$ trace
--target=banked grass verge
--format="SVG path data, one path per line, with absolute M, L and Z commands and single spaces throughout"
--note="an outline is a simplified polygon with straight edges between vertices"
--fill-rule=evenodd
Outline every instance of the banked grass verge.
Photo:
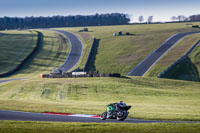
M 14 81 L 0 84 L 0 109 L 25 111 L 32 112 L 53 112 L 56 108 L 57 112 L 80 114 L 100 114 L 105 111 L 107 103 L 118 102 L 122 100 L 132 107 L 129 112 L 130 117 L 152 120 L 167 120 L 200 121 L 200 88 L 199 90 L 200 83 L 168 80 L 164 79 L 150 78 L 130 77 L 132 78 L 101 78 L 67 79 L 29 79 L 21 81 Z

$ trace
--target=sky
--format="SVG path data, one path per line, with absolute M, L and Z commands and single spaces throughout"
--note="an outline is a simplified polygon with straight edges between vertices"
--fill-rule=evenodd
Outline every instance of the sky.
M 200 14 L 200 0 L 0 0 L 0 17 L 8 16 L 11 17 L 39 16 L 48 16 L 61 15 L 65 16 L 72 15 L 89 15 L 99 13 L 99 14 L 104 13 L 117 13 L 115 12 L 129 14 L 132 22 L 138 22 L 138 16 L 144 16 L 146 22 L 148 16 L 153 16 L 153 22 L 162 21 L 170 21 L 172 16 L 184 15 L 188 16 L 196 14 Z

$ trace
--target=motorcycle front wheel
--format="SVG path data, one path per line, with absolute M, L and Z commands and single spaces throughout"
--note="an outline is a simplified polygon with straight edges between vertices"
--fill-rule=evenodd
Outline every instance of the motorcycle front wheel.
M 119 116 L 118 114 L 117 119 L 119 121 L 122 121 L 126 119 L 128 115 L 128 112 L 125 110 L 123 110 L 122 113 L 123 114 Z
M 107 118 L 107 112 L 103 112 L 105 113 L 102 113 L 100 117 L 101 119 L 102 120 L 106 120 Z

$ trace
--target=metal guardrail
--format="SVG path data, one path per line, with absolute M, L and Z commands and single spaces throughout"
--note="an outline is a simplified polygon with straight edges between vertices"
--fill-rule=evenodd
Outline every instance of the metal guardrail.
M 200 40 L 196 42 L 194 46 L 193 44 L 193 47 L 183 56 L 176 61 L 165 70 L 156 77 L 159 78 L 160 78 L 164 75 L 176 65 L 181 62 L 185 59 L 186 59 L 187 56 L 200 44 Z

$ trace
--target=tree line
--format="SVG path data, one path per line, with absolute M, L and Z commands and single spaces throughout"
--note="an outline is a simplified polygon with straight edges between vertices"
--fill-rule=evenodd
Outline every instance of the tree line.
M 44 28 L 63 27 L 67 27 L 86 26 L 95 26 L 114 25 L 121 25 L 128 24 L 130 21 L 130 19 L 128 15 L 121 13 L 109 13 L 107 14 L 102 14 L 88 15 L 82 16 L 84 15 L 66 16 L 61 16 L 43 17 L 42 16 L 38 17 L 26 17 L 22 18 L 18 17 L 4 17 L 0 18 L 0 30 L 9 29 L 15 29 L 19 28 L 23 29 L 36 28 Z
M 172 16 L 171 19 L 173 22 L 180 22 L 185 21 L 189 22 L 192 21 L 190 22 L 200 21 L 200 14 L 196 15 L 192 15 L 188 17 L 184 16 L 185 15 Z M 153 16 L 149 16 L 146 21 L 146 23 L 152 23 L 153 19 Z M 145 19 L 144 18 L 143 16 L 139 16 L 138 19 L 139 22 L 142 23 L 143 23 Z
M 171 20 L 174 21 L 192 21 L 190 22 L 200 21 L 200 14 L 196 15 L 192 15 L 188 17 L 184 16 L 185 15 L 172 16 Z
M 146 22 L 148 23 L 152 23 L 153 19 L 153 16 L 150 16 L 148 17 Z M 138 19 L 140 23 L 144 22 L 144 17 L 143 16 L 139 16 L 139 18 Z

